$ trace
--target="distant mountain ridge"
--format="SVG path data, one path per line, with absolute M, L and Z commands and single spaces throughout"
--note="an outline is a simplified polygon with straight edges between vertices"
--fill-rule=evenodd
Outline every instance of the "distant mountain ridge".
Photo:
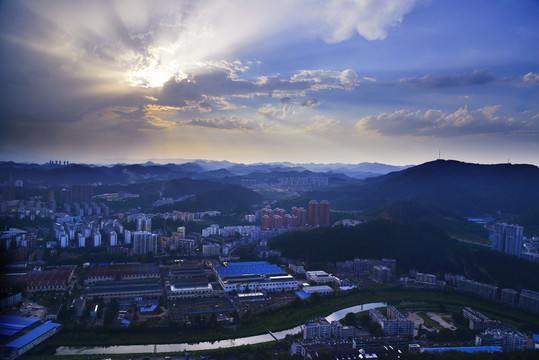
M 105 184 L 132 183 L 155 181 L 163 181 L 182 178 L 201 179 L 227 179 L 231 182 L 242 182 L 236 177 L 247 177 L 262 178 L 262 174 L 266 174 L 271 178 L 290 176 L 314 176 L 343 177 L 362 179 L 377 176 L 406 168 L 402 167 L 376 163 L 346 164 L 312 164 L 272 163 L 243 164 L 220 161 L 195 160 L 190 162 L 159 164 L 149 160 L 143 164 L 116 164 L 112 165 L 76 164 L 61 165 L 48 163 L 44 164 L 32 164 L 9 162 L 0 162 L 0 182 L 4 183 L 13 180 L 20 179 L 27 183 L 33 183 L 37 185 L 49 185 L 99 183 Z
M 403 170 L 372 178 L 366 179 L 356 184 L 346 184 L 323 195 L 327 199 L 336 203 L 343 209 L 360 210 L 382 205 L 397 200 L 414 201 L 421 204 L 443 208 L 465 215 L 478 215 L 500 211 L 517 214 L 532 208 L 539 202 L 539 167 L 532 165 L 499 164 L 489 165 L 473 164 L 450 160 L 437 160 Z

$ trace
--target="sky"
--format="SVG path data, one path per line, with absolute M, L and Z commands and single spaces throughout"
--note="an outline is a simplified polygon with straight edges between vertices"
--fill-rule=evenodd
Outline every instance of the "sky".
M 535 0 L 349 0 L 113 1 L 23 0 L 0 2 L 0 160 L 43 162 L 54 160 L 93 163 L 155 159 L 202 159 L 241 162 L 349 163 L 378 162 L 397 165 L 419 164 L 439 157 L 477 163 L 539 163 L 539 2 Z

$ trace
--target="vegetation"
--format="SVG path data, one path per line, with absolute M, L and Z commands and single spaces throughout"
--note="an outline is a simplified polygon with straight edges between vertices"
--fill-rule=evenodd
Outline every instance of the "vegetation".
M 284 234 L 270 240 L 270 248 L 282 250 L 283 256 L 309 262 L 309 268 L 325 267 L 327 263 L 343 260 L 351 260 L 356 257 L 367 258 L 395 258 L 401 271 L 407 271 L 413 269 L 423 272 L 442 274 L 448 272 L 460 274 L 475 280 L 494 284 L 501 287 L 522 288 L 539 290 L 539 277 L 529 276 L 529 274 L 539 273 L 539 265 L 480 247 L 467 245 L 450 238 L 442 231 L 431 225 L 422 223 L 409 223 L 401 224 L 380 220 L 376 220 L 354 227 L 321 228 L 310 232 L 297 232 Z

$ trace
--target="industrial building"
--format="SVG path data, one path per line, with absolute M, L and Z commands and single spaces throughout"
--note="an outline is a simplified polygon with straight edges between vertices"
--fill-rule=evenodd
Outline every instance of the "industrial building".
M 292 291 L 297 289 L 298 283 L 296 279 L 279 267 L 264 261 L 257 261 L 253 262 L 248 262 L 228 263 L 227 266 L 219 267 L 215 269 L 220 285 L 222 286 L 226 293 L 236 292 L 255 291 L 266 291 L 270 292 L 281 291 Z
M 61 325 L 48 321 L 47 321 L 24 334 L 13 339 L 3 346 L 4 358 L 9 359 L 14 359 L 22 355 L 53 335 L 61 329 Z M 13 316 L 2 316 L 0 319 L 0 328 L 1 326 L 3 336 L 14 336 L 23 329 L 31 327 L 37 323 L 39 323 L 39 320 L 29 319 Z M 5 325 L 12 328 L 11 330 L 7 332 Z
M 155 278 L 159 278 L 160 276 L 159 268 L 156 264 L 148 263 L 131 263 L 129 264 L 97 265 L 92 266 L 90 269 L 87 282 L 92 283 L 101 281 L 124 280 L 131 280 Z
M 203 279 L 185 279 L 181 280 L 177 280 L 171 283 L 167 288 L 167 299 L 171 300 L 193 298 L 197 298 L 210 297 L 214 296 L 214 292 L 212 287 L 207 280 Z
M 120 281 L 98 282 L 91 285 L 87 292 L 88 299 L 92 300 L 98 296 L 106 301 L 110 301 L 112 299 L 121 300 L 136 301 L 137 298 L 142 298 L 146 300 L 157 300 L 161 298 L 163 291 L 160 281 L 156 280 L 133 280 L 129 281 Z

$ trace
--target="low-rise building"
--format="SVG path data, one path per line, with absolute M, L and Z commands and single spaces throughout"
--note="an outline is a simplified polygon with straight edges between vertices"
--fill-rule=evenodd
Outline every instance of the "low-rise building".
M 476 336 L 475 344 L 479 346 L 501 346 L 504 351 L 522 351 L 528 349 L 532 349 L 534 346 L 533 338 L 529 335 L 516 331 L 489 329 Z
M 199 280 L 194 280 L 181 280 L 172 282 L 167 288 L 167 296 L 168 300 L 172 300 L 192 298 L 199 298 L 210 297 L 214 296 L 213 287 L 207 281 Z
M 499 321 L 490 319 L 481 313 L 469 307 L 463 309 L 463 317 L 469 320 L 469 329 L 481 331 L 491 328 L 498 328 L 503 327 L 503 323 Z
M 371 309 L 369 313 L 371 320 L 379 324 L 384 332 L 385 335 L 390 336 L 413 336 L 414 328 L 414 324 L 412 320 L 407 320 L 405 316 L 398 310 L 392 306 L 387 306 L 387 316 L 383 314 L 376 309 Z
M 303 334 L 303 339 L 314 339 L 316 338 L 327 339 L 331 338 L 331 325 L 326 319 L 322 318 L 317 319 L 308 321 L 305 324 Z
M 158 278 L 160 277 L 159 267 L 155 264 L 151 263 L 131 263 L 127 264 L 99 265 L 95 265 L 90 268 L 87 283 L 93 283 L 101 281 L 124 280 L 132 280 Z
M 14 359 L 20 356 L 30 350 L 56 333 L 61 329 L 61 325 L 54 323 L 50 321 L 47 321 L 34 329 L 23 335 L 8 343 L 4 346 L 7 351 L 9 359 Z
M 468 279 L 462 278 L 457 280 L 458 290 L 469 293 L 487 299 L 492 300 L 496 300 L 498 292 L 498 287 L 484 283 Z
M 91 285 L 87 292 L 88 299 L 92 300 L 98 297 L 108 301 L 112 299 L 131 301 L 136 301 L 137 298 L 142 298 L 150 300 L 158 300 L 162 297 L 163 291 L 161 284 L 158 280 L 133 280 L 129 281 L 120 281 L 98 282 Z
M 266 291 L 270 292 L 289 291 L 297 290 L 298 285 L 298 281 L 292 276 L 277 266 L 264 261 L 256 261 L 254 262 L 247 262 L 229 263 L 228 266 L 218 267 L 215 270 L 220 284 L 226 293 L 237 292 L 253 292 Z
M 539 292 L 532 291 L 530 290 L 522 289 L 521 294 L 520 292 L 519 306 L 523 309 L 531 312 L 537 314 L 539 313 Z

